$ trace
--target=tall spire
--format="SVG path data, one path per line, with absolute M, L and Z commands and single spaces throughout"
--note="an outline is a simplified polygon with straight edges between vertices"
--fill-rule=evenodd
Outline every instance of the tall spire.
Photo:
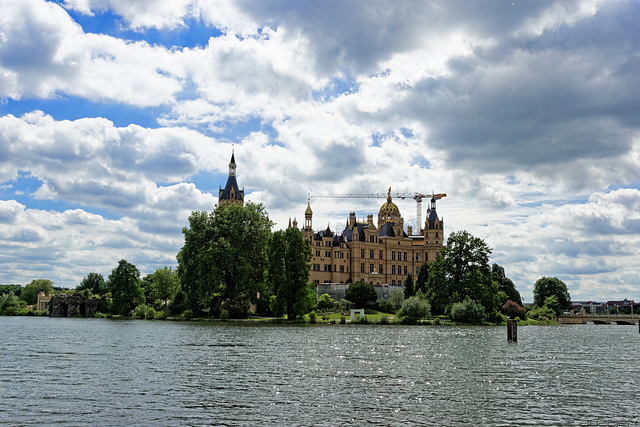
M 229 164 L 229 176 L 236 176 L 236 168 L 237 166 L 235 161 L 234 150 L 234 146 L 232 143 L 232 153 L 231 160 Z

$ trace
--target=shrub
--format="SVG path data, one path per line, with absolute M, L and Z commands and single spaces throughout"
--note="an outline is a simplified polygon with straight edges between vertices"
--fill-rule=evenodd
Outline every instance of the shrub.
M 414 325 L 418 324 L 418 319 L 415 317 L 410 316 L 406 316 L 402 318 L 401 323 L 403 325 Z
M 154 320 L 156 317 L 156 311 L 153 307 L 149 307 L 145 315 L 145 319 L 148 320 Z
M 421 319 L 429 316 L 430 312 L 430 305 L 428 301 L 417 296 L 414 296 L 407 299 L 402 303 L 402 308 L 397 312 L 398 316 L 404 317 L 408 317 L 417 319 Z
M 521 319 L 525 319 L 526 315 L 524 307 L 521 306 L 512 300 L 508 300 L 500 309 L 501 313 L 513 319 L 517 317 Z
M 166 306 L 164 309 L 158 312 L 157 311 L 156 318 L 158 320 L 166 320 L 169 316 L 169 310 Z
M 405 299 L 403 291 L 399 289 L 394 289 L 391 294 L 390 301 L 393 305 L 394 307 L 394 311 L 396 311 L 400 309 Z
M 317 322 L 317 315 L 315 311 L 310 311 L 312 312 L 308 313 L 309 323 L 314 324 Z
M 95 318 L 107 318 L 107 314 L 105 314 L 100 312 L 96 312 L 93 316 Z
M 335 302 L 333 298 L 328 294 L 327 295 L 326 293 L 321 295 L 318 299 L 317 304 L 317 308 L 320 310 L 329 310 L 333 309 Z
M 482 323 L 486 316 L 485 308 L 481 304 L 474 300 L 467 298 L 462 302 L 453 304 L 451 310 L 451 316 L 454 321 L 463 323 L 478 324 Z
M 219 305 L 221 310 L 227 310 L 229 314 L 229 318 L 236 319 L 248 318 L 248 311 L 250 307 L 250 303 L 242 299 L 238 300 L 231 300 L 228 298 Z
M 182 313 L 182 317 L 185 319 L 191 319 L 193 317 L 193 313 L 192 310 L 188 309 Z
M 380 319 L 380 324 L 385 325 L 389 324 L 389 320 L 388 316 L 381 316 Z
M 134 318 L 143 319 L 145 318 L 147 310 L 147 306 L 145 304 L 141 304 L 141 305 L 136 306 L 134 310 L 133 315 Z
M 229 311 L 225 309 L 222 309 L 220 313 L 220 320 L 225 321 L 227 321 L 229 318 Z
M 346 318 L 343 316 L 341 316 L 340 319 L 340 324 L 346 324 Z
M 349 311 L 351 307 L 351 302 L 345 299 L 341 299 L 341 300 L 335 302 L 333 307 L 337 310 L 342 312 Z

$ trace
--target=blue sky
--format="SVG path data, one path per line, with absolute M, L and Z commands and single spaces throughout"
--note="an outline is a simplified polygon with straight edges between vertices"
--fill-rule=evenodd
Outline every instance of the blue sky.
M 178 0 L 23 0 L 0 0 L 0 283 L 27 283 L 36 278 L 49 278 L 59 286 L 74 288 L 90 271 L 107 275 L 123 257 L 147 274 L 165 265 L 172 266 L 183 241 L 181 230 L 192 210 L 211 210 L 226 179 L 233 145 L 238 163 L 238 180 L 251 201 L 263 203 L 279 229 L 292 217 L 302 220 L 308 193 L 331 193 L 444 192 L 449 196 L 437 204 L 447 232 L 467 230 L 493 247 L 492 262 L 500 263 L 526 299 L 531 302 L 534 282 L 542 276 L 556 276 L 566 282 L 574 300 L 640 299 L 640 131 L 640 7 L 636 1 L 488 2 L 447 1 L 425 2 L 340 1 L 318 2 L 241 2 Z M 341 229 L 351 210 L 361 218 L 378 211 L 381 199 L 312 199 L 315 228 Z M 415 201 L 409 199 L 396 201 L 407 223 L 416 223 Z

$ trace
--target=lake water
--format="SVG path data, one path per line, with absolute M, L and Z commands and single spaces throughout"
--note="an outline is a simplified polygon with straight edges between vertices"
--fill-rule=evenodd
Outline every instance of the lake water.
M 640 426 L 638 395 L 640 388 L 640 336 L 637 326 L 593 325 L 519 327 L 518 343 L 506 341 L 506 327 L 445 327 L 349 325 L 255 325 L 218 323 L 17 317 L 0 317 L 0 424 L 139 425 L 339 425 L 530 426 L 609 425 Z

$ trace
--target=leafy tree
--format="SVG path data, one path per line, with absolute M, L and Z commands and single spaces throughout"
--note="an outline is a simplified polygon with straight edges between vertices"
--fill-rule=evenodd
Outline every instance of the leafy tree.
M 103 295 L 107 293 L 107 286 L 102 274 L 91 272 L 83 279 L 80 285 L 76 287 L 76 291 L 81 291 L 87 289 L 91 290 L 92 293 L 95 294 Z
M 0 295 L 0 316 L 9 315 L 9 316 L 14 315 L 22 308 L 27 305 L 25 301 L 21 300 L 10 290 L 9 293 Z
M 554 295 L 557 299 L 558 304 L 556 313 L 560 314 L 564 310 L 571 310 L 573 307 L 571 301 L 570 295 L 565 283 L 560 280 L 556 277 L 551 278 L 542 276 L 543 277 L 537 280 L 534 286 L 534 302 L 536 306 L 543 307 L 547 298 Z
M 312 304 L 316 301 L 315 292 L 309 282 L 309 262 L 312 256 L 311 247 L 304 239 L 300 230 L 296 228 L 289 228 L 285 230 L 276 231 L 271 237 L 269 245 L 269 266 L 267 270 L 267 280 L 272 293 L 275 297 L 272 308 L 273 312 L 279 315 L 286 313 L 289 320 L 295 320 L 297 316 L 308 312 Z
M 521 306 L 522 305 L 522 301 L 520 293 L 517 290 L 512 280 L 506 277 L 504 268 L 498 264 L 494 263 L 492 266 L 492 279 L 498 283 L 501 291 L 505 293 L 508 299 L 516 303 Z
M 232 204 L 217 205 L 213 212 L 193 212 L 189 219 L 189 228 L 183 228 L 185 244 L 178 254 L 178 273 L 187 304 L 196 312 L 203 308 L 212 308 L 216 296 L 233 300 L 240 299 L 255 301 L 258 293 L 264 291 L 264 276 L 267 265 L 267 246 L 272 224 L 261 204 L 248 203 L 243 206 Z
M 526 319 L 526 312 L 525 308 L 515 302 L 509 299 L 500 309 L 501 313 L 513 319 L 517 317 L 522 320 Z
M 136 307 L 145 303 L 145 297 L 141 285 L 139 269 L 122 258 L 117 266 L 108 277 L 109 283 L 109 287 L 112 293 L 112 311 L 116 314 L 127 315 L 133 311 Z
M 345 293 L 345 298 L 353 303 L 354 308 L 364 308 L 369 306 L 376 302 L 377 298 L 377 294 L 375 290 L 371 284 L 362 281 L 358 281 L 360 282 L 353 283 L 349 286 Z
M 433 263 L 425 263 L 420 269 L 417 288 L 425 293 L 431 304 L 432 311 L 439 314 L 443 313 L 455 303 L 461 302 L 468 298 L 472 299 L 480 303 L 487 313 L 494 313 L 507 299 L 505 294 L 500 291 L 499 284 L 493 281 L 490 267 L 488 263 L 491 250 L 482 239 L 473 236 L 466 231 L 451 233 L 447 240 L 447 244 L 438 255 Z
M 334 300 L 329 294 L 325 293 L 326 294 L 323 294 L 318 298 L 317 307 L 320 310 L 329 310 L 334 308 L 335 301 Z
M 143 286 L 147 300 L 151 302 L 159 301 L 159 304 L 165 306 L 174 298 L 179 289 L 180 284 L 177 271 L 172 270 L 172 268 L 166 266 L 146 276 L 143 280 Z
M 415 292 L 414 285 L 413 277 L 411 273 L 409 273 L 406 278 L 404 286 L 404 298 L 407 299 L 410 297 L 414 296 Z
M 53 281 L 46 279 L 36 279 L 31 282 L 25 286 L 19 298 L 27 303 L 27 305 L 32 305 L 36 304 L 37 300 L 37 295 L 42 291 L 44 291 L 45 295 L 49 295 L 54 292 Z

